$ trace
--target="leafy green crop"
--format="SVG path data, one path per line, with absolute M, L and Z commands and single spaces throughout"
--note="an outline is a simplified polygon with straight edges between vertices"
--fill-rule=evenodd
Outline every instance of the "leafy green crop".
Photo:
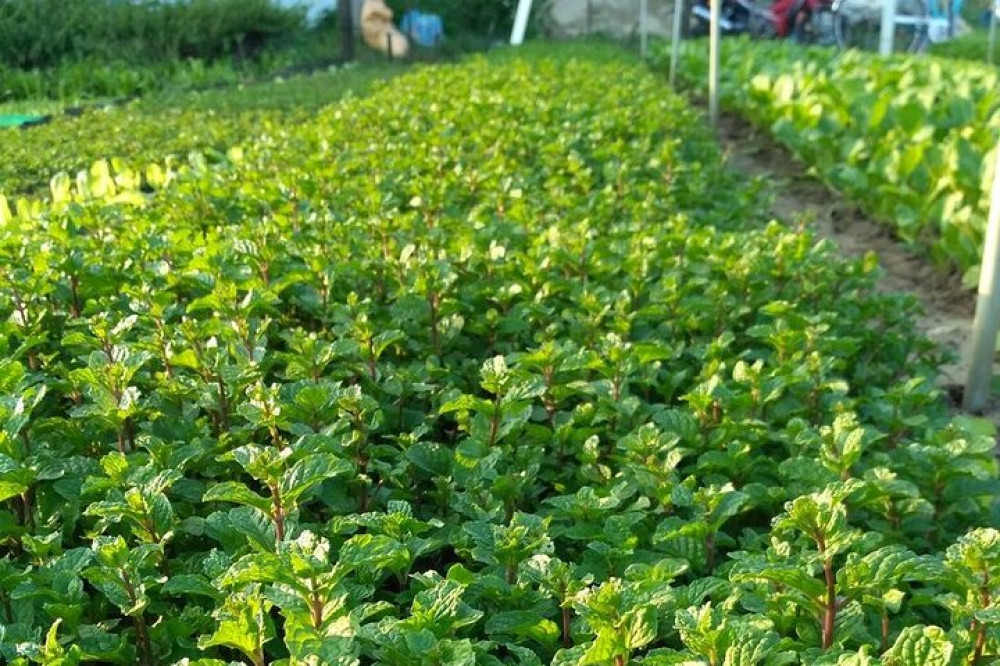
M 898 57 L 884 60 L 859 52 L 842 53 L 820 48 L 804 50 L 786 45 L 726 40 L 726 67 L 723 71 L 723 101 L 769 131 L 827 183 L 851 197 L 891 228 L 900 239 L 928 252 L 941 267 L 963 271 L 966 284 L 974 287 L 978 272 L 993 173 L 997 128 L 995 112 L 999 104 L 997 71 L 984 65 L 947 59 Z M 696 85 L 703 85 L 707 66 L 702 44 L 693 43 L 686 48 L 682 75 Z
M 879 291 L 875 258 L 843 262 L 830 246 L 768 219 L 758 190 L 725 170 L 717 147 L 688 106 L 636 63 L 538 56 L 537 52 L 412 71 L 390 88 L 330 107 L 308 122 L 260 128 L 226 150 L 118 169 L 99 163 L 76 178 L 56 177 L 45 200 L 22 196 L 0 207 L 0 466 L 0 656 L 10 664 L 488 664 L 987 664 L 1000 650 L 995 609 L 1000 560 L 992 501 L 998 490 L 993 433 L 974 420 L 953 420 L 932 379 L 940 354 L 911 328 L 914 301 Z

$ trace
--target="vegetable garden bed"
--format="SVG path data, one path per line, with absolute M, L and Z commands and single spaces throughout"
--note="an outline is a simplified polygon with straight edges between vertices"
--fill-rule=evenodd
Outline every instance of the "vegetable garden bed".
M 972 420 L 952 420 L 932 381 L 938 353 L 912 327 L 913 301 L 877 292 L 874 261 L 841 261 L 833 247 L 768 219 L 758 190 L 725 170 L 717 147 L 695 112 L 644 69 L 624 58 L 572 59 L 548 52 L 415 70 L 389 88 L 329 108 L 309 122 L 268 128 L 229 152 L 131 169 L 98 164 L 75 180 L 55 178 L 50 199 L 0 207 L 0 308 L 4 329 L 0 381 L 0 523 L 0 654 L 11 663 L 360 664 L 868 664 L 983 663 L 1000 648 L 994 604 L 1000 584 L 1000 533 L 992 531 L 997 486 L 992 434 Z
M 893 57 L 887 61 L 856 51 L 844 53 L 822 48 L 804 49 L 791 44 L 724 40 L 723 55 L 728 65 L 722 70 L 722 102 L 768 130 L 834 188 L 855 200 L 890 227 L 899 238 L 928 252 L 935 262 L 946 269 L 959 269 L 969 287 L 976 284 L 989 201 L 989 183 L 992 177 L 1000 101 L 1000 85 L 995 68 L 951 59 Z M 704 42 L 685 45 L 681 76 L 695 86 L 705 85 L 707 68 Z

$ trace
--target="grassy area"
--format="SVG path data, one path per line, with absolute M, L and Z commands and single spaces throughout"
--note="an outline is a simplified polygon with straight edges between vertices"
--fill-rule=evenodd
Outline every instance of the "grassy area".
M 378 82 L 407 70 L 406 64 L 381 61 L 340 67 L 313 73 L 274 78 L 264 81 L 232 87 L 201 91 L 176 90 L 152 95 L 137 102 L 134 107 L 141 112 L 155 113 L 165 108 L 191 110 L 209 110 L 220 113 L 265 110 L 317 109 L 336 101 L 349 94 L 362 94 Z
M 931 45 L 929 52 L 933 55 L 958 59 L 986 62 L 988 47 L 988 31 L 984 29 L 976 29 L 969 33 L 948 41 Z
M 33 100 L 31 101 L 19 101 L 0 104 L 0 115 L 46 115 L 63 112 L 64 106 L 61 102 L 49 100 Z

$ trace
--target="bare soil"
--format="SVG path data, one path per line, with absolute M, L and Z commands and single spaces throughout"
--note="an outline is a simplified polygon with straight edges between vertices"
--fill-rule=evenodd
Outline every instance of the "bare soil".
M 962 388 L 968 372 L 967 345 L 970 336 L 975 307 L 975 294 L 962 287 L 959 275 L 945 275 L 925 258 L 911 251 L 891 235 L 887 228 L 869 217 L 855 205 L 807 173 L 807 169 L 780 145 L 735 114 L 721 114 L 718 137 L 731 168 L 748 177 L 763 177 L 770 183 L 771 211 L 776 218 L 787 221 L 805 221 L 817 236 L 835 241 L 845 256 L 859 257 L 872 250 L 877 254 L 885 273 L 879 288 L 912 295 L 922 304 L 923 314 L 914 321 L 914 326 L 942 348 L 953 352 L 955 360 L 942 367 L 938 382 L 957 407 L 961 401 Z M 988 416 L 1000 423 L 1000 414 L 992 404 Z

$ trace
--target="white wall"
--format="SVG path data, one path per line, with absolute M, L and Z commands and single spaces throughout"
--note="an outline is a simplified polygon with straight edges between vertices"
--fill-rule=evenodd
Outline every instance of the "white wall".
M 591 0 L 592 14 L 591 30 L 619 37 L 626 37 L 637 33 L 639 0 Z M 573 36 L 584 34 L 587 30 L 588 17 L 587 0 L 552 0 L 552 20 L 554 32 L 559 36 Z M 669 36 L 673 5 L 671 0 L 648 0 L 649 28 L 651 34 Z

